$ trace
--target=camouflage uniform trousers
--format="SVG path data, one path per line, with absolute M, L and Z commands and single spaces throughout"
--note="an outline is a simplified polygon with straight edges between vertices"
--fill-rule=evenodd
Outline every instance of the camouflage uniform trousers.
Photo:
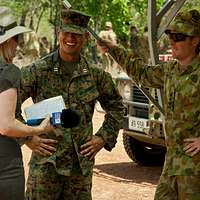
M 92 175 L 85 177 L 79 173 L 72 172 L 72 176 L 67 176 L 59 175 L 56 171 L 53 165 L 49 163 L 45 163 L 47 164 L 30 166 L 29 175 L 27 182 L 27 186 L 26 195 L 25 199 L 28 200 L 90 200 L 92 199 L 91 195 L 92 181 Z
M 161 175 L 156 191 L 155 195 L 154 200 L 200 200 L 200 176 L 169 176 Z

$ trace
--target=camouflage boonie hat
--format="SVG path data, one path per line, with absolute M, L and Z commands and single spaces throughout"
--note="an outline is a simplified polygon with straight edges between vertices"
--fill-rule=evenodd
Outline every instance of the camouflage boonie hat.
M 61 25 L 60 27 L 63 32 L 69 32 L 81 34 L 84 34 L 87 30 L 88 23 L 90 19 L 90 16 L 82 12 L 76 10 L 70 9 L 62 9 L 61 14 Z
M 187 12 L 179 12 L 178 14 L 169 26 L 165 31 L 166 34 L 171 33 L 181 33 L 190 36 L 200 36 L 200 13 L 196 10 L 191 10 Z

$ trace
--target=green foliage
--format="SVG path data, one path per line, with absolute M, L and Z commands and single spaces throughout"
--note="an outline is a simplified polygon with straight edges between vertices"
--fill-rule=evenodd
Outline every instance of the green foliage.
M 128 28 L 124 26 L 130 21 L 132 16 L 131 15 L 129 11 L 128 4 L 129 0 L 95 0 L 97 1 L 91 0 L 87 0 L 83 1 L 79 0 L 70 1 L 70 2 L 73 6 L 76 9 L 81 10 L 91 15 L 93 23 L 93 28 L 98 32 L 103 28 L 106 21 L 111 21 L 113 25 L 113 27 L 115 31 L 119 36 L 122 34 L 127 33 Z
M 183 10 L 188 10 L 195 9 L 199 11 L 200 13 L 200 1 L 193 0 L 191 1 L 188 0 L 185 4 L 185 7 L 184 5 Z

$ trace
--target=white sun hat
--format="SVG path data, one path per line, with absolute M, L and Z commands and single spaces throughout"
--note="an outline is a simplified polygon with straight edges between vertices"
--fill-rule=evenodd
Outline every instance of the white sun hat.
M 2 6 L 0 6 L 0 44 L 11 38 L 15 36 L 23 33 L 30 32 L 31 30 L 23 26 L 18 26 L 14 16 L 13 17 L 12 12 L 10 8 Z

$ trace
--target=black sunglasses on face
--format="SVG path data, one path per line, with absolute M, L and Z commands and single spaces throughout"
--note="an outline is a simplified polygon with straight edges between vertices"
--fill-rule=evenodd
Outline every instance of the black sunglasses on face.
M 170 40 L 174 40 L 172 41 L 177 42 L 185 41 L 187 37 L 190 37 L 186 35 L 181 33 L 169 33 L 168 35 Z

